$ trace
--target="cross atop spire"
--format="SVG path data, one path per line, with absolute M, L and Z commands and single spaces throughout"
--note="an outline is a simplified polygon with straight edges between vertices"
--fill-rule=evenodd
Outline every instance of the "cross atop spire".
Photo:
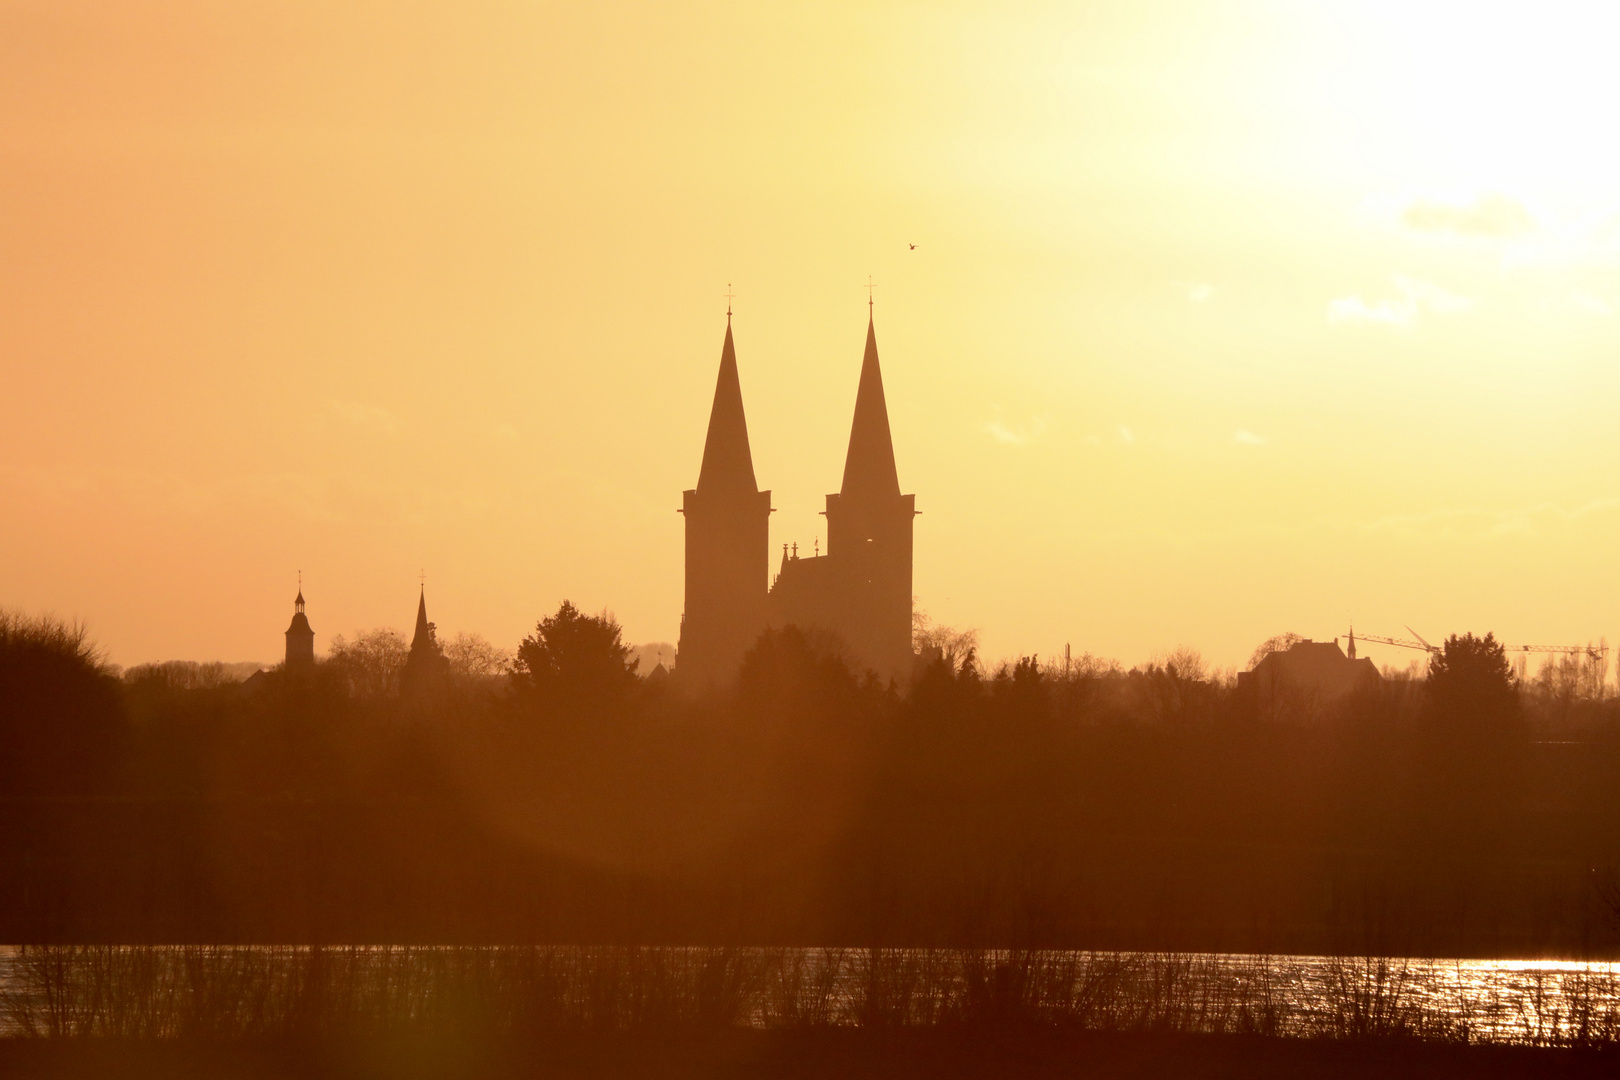
M 732 313 L 732 300 L 734 296 L 731 283 L 728 282 L 728 290 L 725 295 L 728 301 L 727 312 L 728 328 L 730 324 Z
M 872 277 L 869 273 L 868 285 L 867 286 L 869 294 L 869 322 L 871 321 L 873 308 L 873 291 L 875 287 L 873 283 Z

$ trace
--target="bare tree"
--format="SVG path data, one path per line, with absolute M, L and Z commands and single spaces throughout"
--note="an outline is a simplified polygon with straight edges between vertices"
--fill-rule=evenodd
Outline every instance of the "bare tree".
M 451 674 L 465 678 L 480 678 L 500 675 L 510 670 L 513 654 L 492 644 L 480 634 L 463 632 L 456 635 L 443 649 L 449 662 Z
M 1256 649 L 1249 662 L 1249 670 L 1254 669 L 1268 655 L 1273 652 L 1282 652 L 1287 650 L 1293 645 L 1305 639 L 1301 635 L 1291 632 L 1287 632 L 1267 639 Z
M 357 631 L 352 642 L 340 635 L 333 637 L 327 663 L 341 671 L 352 694 L 365 698 L 380 698 L 397 695 L 400 685 L 400 677 L 409 653 L 409 646 L 401 632 L 388 628 L 379 628 L 368 631 Z
M 1208 666 L 1197 649 L 1183 645 L 1171 651 L 1164 659 L 1163 666 L 1171 677 L 1182 681 L 1199 682 L 1205 681 L 1208 675 Z
M 960 630 L 932 622 L 924 611 L 914 610 L 912 619 L 914 648 L 922 656 L 924 661 L 937 660 L 946 663 L 953 672 L 976 664 L 979 634 L 976 629 Z

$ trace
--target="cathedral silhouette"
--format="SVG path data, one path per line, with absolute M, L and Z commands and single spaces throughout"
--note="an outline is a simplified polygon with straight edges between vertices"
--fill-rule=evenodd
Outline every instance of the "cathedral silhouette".
M 676 671 L 683 682 L 696 686 L 727 681 L 735 675 L 745 652 L 765 629 L 793 626 L 835 634 L 852 666 L 889 678 L 906 679 L 912 667 L 912 593 L 914 496 L 900 493 L 870 304 L 869 323 L 841 491 L 826 496 L 827 552 L 803 557 L 785 544 L 778 574 L 769 581 L 770 490 L 758 490 L 752 462 L 729 312 L 717 383 L 697 486 L 684 492 L 685 542 L 685 611 L 682 617 Z

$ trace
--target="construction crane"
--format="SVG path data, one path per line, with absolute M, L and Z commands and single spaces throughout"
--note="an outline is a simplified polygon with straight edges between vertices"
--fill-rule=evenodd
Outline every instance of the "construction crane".
M 1606 656 L 1608 649 L 1607 644 L 1596 646 L 1566 646 L 1538 645 L 1504 646 L 1506 653 L 1544 653 L 1568 655 L 1584 655 L 1593 660 L 1599 660 Z
M 1438 653 L 1442 651 L 1439 647 L 1433 646 L 1422 642 L 1364 634 L 1354 637 L 1356 641 L 1379 643 L 1405 648 L 1420 650 L 1432 653 Z
M 1565 655 L 1584 655 L 1593 660 L 1602 660 L 1608 652 L 1608 646 L 1604 644 L 1597 646 L 1520 645 L 1503 645 L 1504 652 L 1510 654 L 1539 653 Z M 1425 651 L 1435 655 L 1444 651 L 1441 647 L 1429 643 L 1408 626 L 1406 628 L 1415 640 L 1403 639 L 1371 635 L 1360 635 L 1359 640 Z M 1358 640 L 1352 628 L 1349 635 L 1350 642 Z
M 1408 626 L 1406 627 L 1416 640 L 1401 639 L 1372 635 L 1361 635 L 1360 640 L 1425 651 L 1431 653 L 1438 653 L 1442 651 L 1440 647 L 1430 644 Z M 1358 638 L 1351 627 L 1348 640 L 1353 644 Z

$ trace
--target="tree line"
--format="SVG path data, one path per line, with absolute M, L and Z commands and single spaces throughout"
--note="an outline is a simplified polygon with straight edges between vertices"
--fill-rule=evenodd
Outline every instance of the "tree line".
M 640 674 L 614 620 L 563 604 L 508 656 L 473 638 L 446 645 L 430 679 L 405 680 L 398 641 L 358 634 L 309 671 L 271 671 L 245 684 L 207 665 L 154 665 L 114 675 L 82 629 L 14 615 L 0 616 L 0 855 L 18 886 L 0 893 L 0 934 L 9 941 L 510 942 L 1027 946 L 1334 953 L 1595 955 L 1613 951 L 1620 842 L 1620 706 L 1587 671 L 1519 678 L 1494 637 L 1453 636 L 1424 676 L 1391 677 L 1308 718 L 1257 715 L 1231 683 L 1188 650 L 1129 670 L 1094 658 L 982 665 L 972 635 L 920 624 L 918 672 L 904 687 L 851 668 L 830 637 L 792 627 L 765 632 L 748 653 L 734 685 L 700 690 Z

